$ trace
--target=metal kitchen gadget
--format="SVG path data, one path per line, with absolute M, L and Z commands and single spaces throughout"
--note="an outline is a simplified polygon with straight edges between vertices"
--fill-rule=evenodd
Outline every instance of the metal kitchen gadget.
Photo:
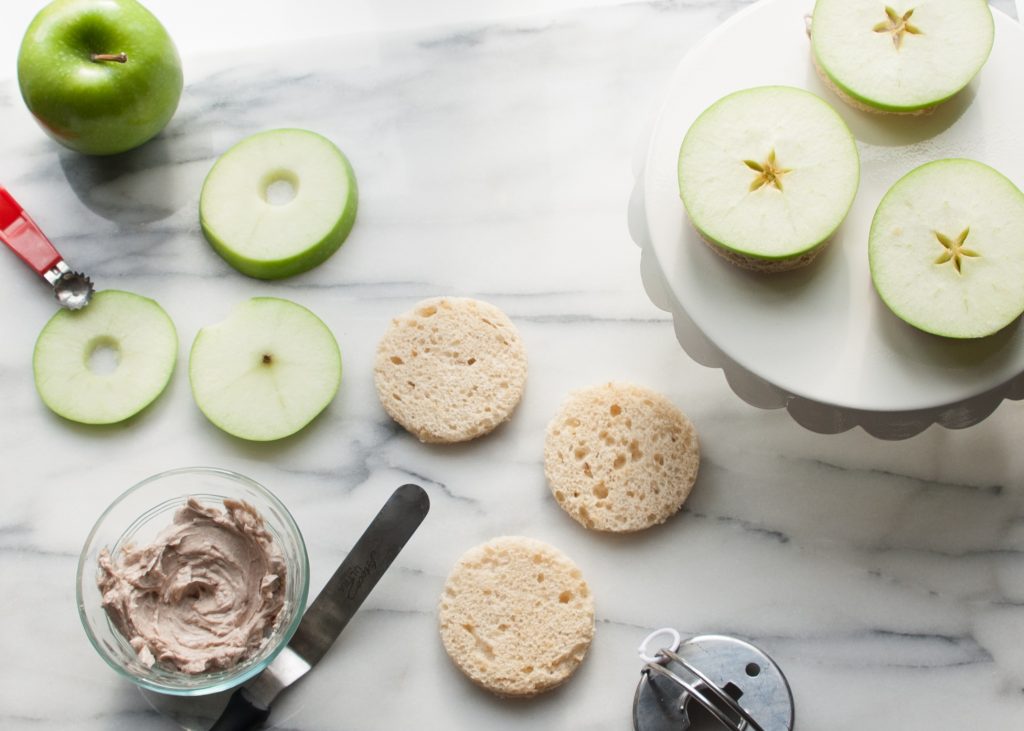
M 269 717 L 271 704 L 282 691 L 303 676 L 322 658 L 423 520 L 429 509 L 429 499 L 424 490 L 417 485 L 407 484 L 397 488 L 307 610 L 290 642 L 259 675 L 234 693 L 211 731 L 240 731 L 257 727 Z
M 27 264 L 52 286 L 57 300 L 61 306 L 71 310 L 78 310 L 87 305 L 94 291 L 91 279 L 83 274 L 70 269 L 61 255 L 33 220 L 4 187 L 0 186 L 0 240 L 11 249 Z
M 641 678 L 634 697 L 633 720 L 635 731 L 689 731 L 702 711 L 709 723 L 698 727 L 703 729 L 722 728 L 732 731 L 792 731 L 794 722 L 794 703 L 788 682 L 778 665 L 760 649 L 739 639 L 716 635 L 696 636 L 680 643 L 678 631 L 663 628 L 649 635 L 640 646 L 639 652 L 644 664 Z M 650 655 L 650 648 L 659 648 Z

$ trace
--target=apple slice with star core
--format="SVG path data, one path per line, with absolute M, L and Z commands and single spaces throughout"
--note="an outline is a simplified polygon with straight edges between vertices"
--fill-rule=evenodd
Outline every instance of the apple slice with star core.
M 859 185 L 859 158 L 852 134 L 837 113 L 826 102 L 805 90 L 771 85 L 735 92 L 714 103 L 695 120 L 684 137 L 679 154 L 678 173 L 680 195 L 691 222 L 714 250 L 739 266 L 758 271 L 780 271 L 806 265 L 818 254 L 848 213 Z
M 971 81 L 988 59 L 994 40 L 994 24 L 988 0 L 817 0 L 811 23 L 811 41 L 814 63 L 823 79 L 845 101 L 858 108 L 870 111 L 909 114 L 920 113 L 952 97 Z
M 158 134 L 174 115 L 184 85 L 179 55 L 163 24 L 136 0 L 55 0 L 42 9 L 29 26 L 19 50 L 17 70 L 20 89 L 27 106 L 44 130 L 60 143 L 78 152 L 106 156 L 135 148 Z
M 291 301 L 270 297 L 258 297 L 239 304 L 224 321 L 201 329 L 194 340 L 190 356 L 189 373 L 193 396 L 199 408 L 212 423 L 226 432 L 240 438 L 255 441 L 277 440 L 295 433 L 312 421 L 333 399 L 340 385 L 342 365 L 340 352 L 336 340 L 326 325 L 308 309 Z
M 256 278 L 273 279 L 287 277 L 309 270 L 329 258 L 347 238 L 355 220 L 358 202 L 357 185 L 352 168 L 344 154 L 329 140 L 313 132 L 296 129 L 279 129 L 255 134 L 238 143 L 219 158 L 205 179 L 200 198 L 200 223 L 206 238 L 217 253 L 240 272 Z
M 969 159 L 948 159 L 930 162 L 910 172 L 893 185 L 877 208 L 869 234 L 869 258 L 871 275 L 876 291 L 895 315 L 920 330 L 952 338 L 980 338 L 1001 330 L 1024 312 L 1024 194 L 1009 179 L 987 165 Z
M 124 291 L 106 290 L 95 294 L 86 308 L 76 311 L 60 310 L 45 325 L 36 342 L 33 359 L 33 369 L 37 390 L 45 405 L 64 418 L 85 424 L 108 424 L 123 421 L 145 408 L 163 392 L 175 367 L 178 342 L 174 325 L 164 310 L 153 300 Z

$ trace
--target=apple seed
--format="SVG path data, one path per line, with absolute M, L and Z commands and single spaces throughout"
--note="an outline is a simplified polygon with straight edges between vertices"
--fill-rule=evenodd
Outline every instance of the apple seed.
M 878 23 L 872 28 L 875 33 L 890 33 L 896 50 L 900 49 L 905 34 L 923 35 L 922 31 L 917 27 L 909 22 L 914 12 L 913 8 L 909 9 L 901 17 L 891 6 L 886 6 L 885 11 L 888 20 Z

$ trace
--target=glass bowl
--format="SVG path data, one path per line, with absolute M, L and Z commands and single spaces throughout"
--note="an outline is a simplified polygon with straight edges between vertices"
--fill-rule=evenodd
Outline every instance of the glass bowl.
M 143 688 L 170 695 L 193 696 L 219 692 L 238 685 L 262 671 L 287 643 L 294 633 L 303 614 L 308 594 L 309 572 L 308 556 L 299 528 L 285 506 L 264 486 L 240 474 L 216 468 L 192 467 L 168 471 L 150 477 L 133 486 L 114 501 L 101 516 L 87 538 L 80 557 L 77 574 L 77 602 L 80 617 L 87 635 L 100 656 L 115 670 Z M 263 516 L 266 527 L 284 557 L 287 569 L 284 607 L 271 635 L 258 653 L 230 668 L 197 674 L 189 674 L 158 663 L 148 668 L 106 614 L 98 584 L 100 551 L 107 547 L 114 558 L 126 543 L 148 545 L 162 531 L 172 524 L 175 512 L 190 498 L 221 507 L 225 498 L 248 502 Z

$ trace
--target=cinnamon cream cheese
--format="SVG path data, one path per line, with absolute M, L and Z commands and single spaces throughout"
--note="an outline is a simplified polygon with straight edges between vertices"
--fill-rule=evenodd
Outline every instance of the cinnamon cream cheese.
M 126 545 L 113 558 L 106 548 L 99 555 L 100 574 L 98 582 L 107 614 L 147 666 L 159 662 L 189 674 L 226 669 L 259 652 L 278 623 L 284 603 L 286 574 L 285 560 L 256 509 L 244 502 L 224 500 L 223 509 L 191 499 L 174 516 L 173 524 L 159 534 L 153 544 L 141 547 Z

